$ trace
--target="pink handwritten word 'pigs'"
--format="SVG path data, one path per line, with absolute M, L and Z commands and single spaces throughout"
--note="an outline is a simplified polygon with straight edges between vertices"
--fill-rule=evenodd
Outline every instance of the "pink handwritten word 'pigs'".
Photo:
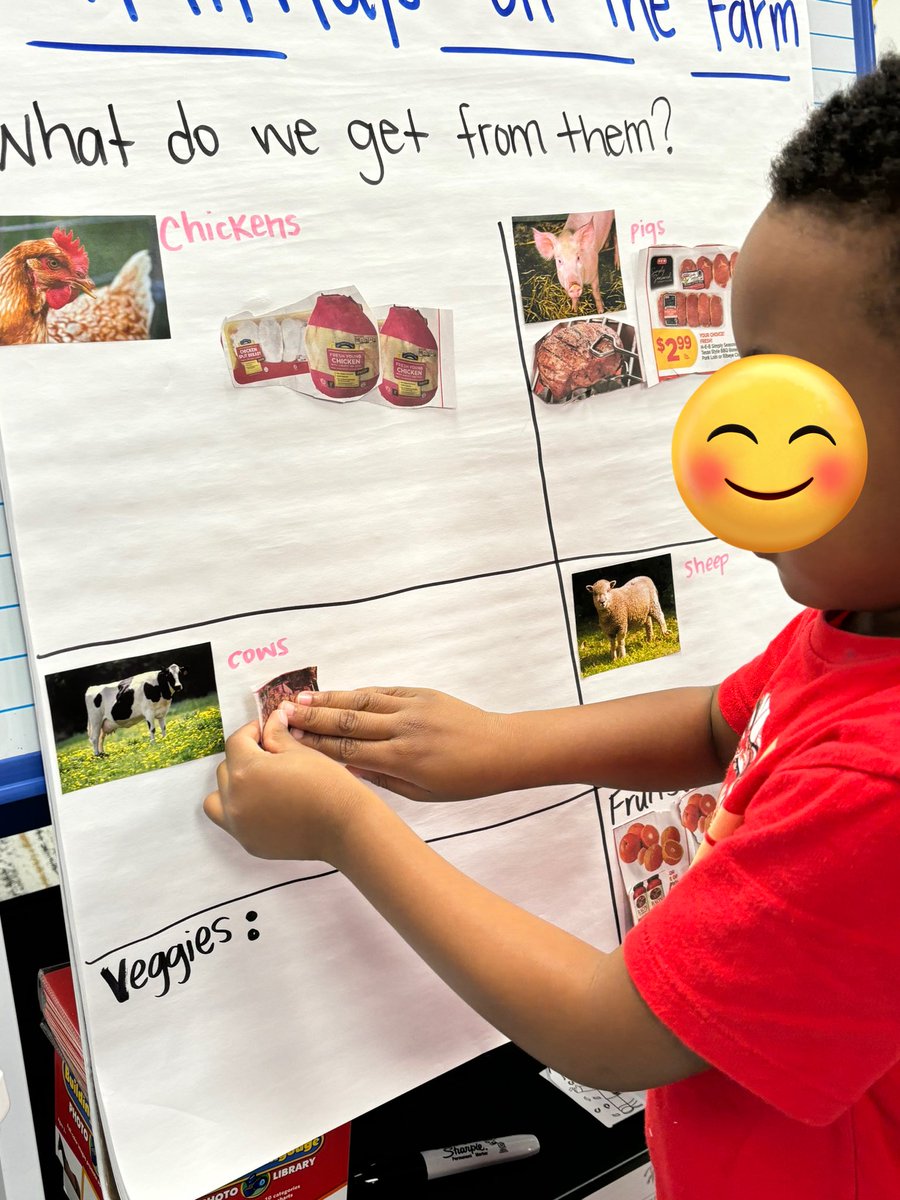
M 632 223 L 630 230 L 631 243 L 633 244 L 639 239 L 649 239 L 651 243 L 658 243 L 665 235 L 665 223 L 662 219 L 657 221 L 642 221 Z
M 259 661 L 263 661 L 268 658 L 286 656 L 289 652 L 286 638 L 281 638 L 267 645 L 235 651 L 229 654 L 227 661 L 229 668 L 233 670 L 238 668 L 242 663 L 249 664 Z
M 533 229 L 535 246 L 542 257 L 549 261 L 555 259 L 559 282 L 569 297 L 573 312 L 577 312 L 584 288 L 589 287 L 592 291 L 598 315 L 605 311 L 599 285 L 599 254 L 610 238 L 615 216 L 613 209 L 599 212 L 570 214 L 560 235 Z M 618 248 L 616 247 L 615 260 L 618 268 Z

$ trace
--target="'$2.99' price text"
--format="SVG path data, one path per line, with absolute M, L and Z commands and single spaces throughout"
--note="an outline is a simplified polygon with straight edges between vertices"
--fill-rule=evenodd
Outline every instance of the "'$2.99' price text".
M 663 331 L 654 331 L 654 343 L 657 366 L 661 374 L 668 374 L 674 369 L 690 368 L 696 363 L 698 351 L 697 341 L 692 333 L 685 331 Z

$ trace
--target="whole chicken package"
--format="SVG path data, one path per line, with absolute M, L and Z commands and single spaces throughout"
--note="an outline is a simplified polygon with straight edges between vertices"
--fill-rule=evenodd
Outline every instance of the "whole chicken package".
M 298 302 L 266 314 L 241 313 L 223 322 L 222 341 L 234 387 L 283 385 L 307 395 L 342 403 L 362 399 L 393 408 L 455 408 L 452 313 L 447 310 L 388 305 L 372 311 L 354 286 L 313 294 Z

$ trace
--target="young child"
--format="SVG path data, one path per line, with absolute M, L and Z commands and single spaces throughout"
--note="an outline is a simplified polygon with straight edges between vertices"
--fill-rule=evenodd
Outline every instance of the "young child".
M 584 1083 L 615 1089 L 649 1089 L 647 1131 L 660 1200 L 880 1200 L 900 1196 L 900 935 L 897 930 L 900 826 L 900 353 L 893 307 L 900 299 L 900 60 L 890 57 L 871 75 L 825 104 L 785 149 L 772 170 L 773 198 L 748 235 L 734 280 L 734 326 L 741 353 L 783 353 L 819 364 L 846 386 L 861 413 L 870 447 L 867 482 L 856 507 L 835 529 L 808 547 L 770 557 L 788 594 L 805 607 L 760 656 L 715 687 L 690 687 L 551 712 L 487 713 L 439 693 L 396 688 L 301 695 L 270 718 L 260 747 L 253 724 L 231 736 L 206 813 L 256 856 L 326 860 L 341 870 L 442 978 L 499 1030 L 543 1062 Z M 725 783 L 746 813 L 743 824 L 691 868 L 683 882 L 608 955 L 525 912 L 464 877 L 420 840 L 362 780 L 419 800 L 451 800 L 558 782 L 653 790 L 687 787 L 721 779 L 734 756 L 743 767 Z M 755 757 L 738 745 L 752 721 Z

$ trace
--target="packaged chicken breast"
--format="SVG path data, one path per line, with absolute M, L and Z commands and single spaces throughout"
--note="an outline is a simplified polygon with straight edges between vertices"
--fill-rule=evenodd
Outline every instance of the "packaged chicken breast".
M 308 375 L 309 369 L 304 339 L 311 311 L 298 311 L 291 307 L 277 312 L 259 315 L 245 312 L 226 320 L 222 325 L 221 340 L 228 362 L 233 384 L 237 387 L 279 384 L 299 375 Z

